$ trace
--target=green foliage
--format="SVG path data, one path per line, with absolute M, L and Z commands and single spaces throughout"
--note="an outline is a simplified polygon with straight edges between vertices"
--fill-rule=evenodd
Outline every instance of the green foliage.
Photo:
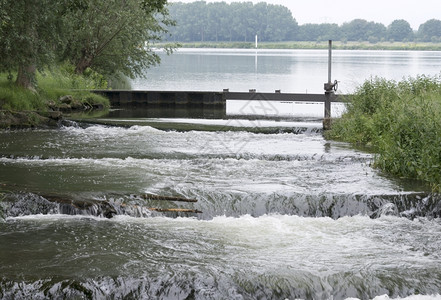
M 373 44 L 387 40 L 401 42 L 407 42 L 415 40 L 415 34 L 407 21 L 399 19 L 394 21 L 386 27 L 384 24 L 358 19 L 340 25 L 336 24 L 304 24 L 299 26 L 295 19 L 295 11 L 291 12 L 285 6 L 268 4 L 264 2 L 254 4 L 250 2 L 233 2 L 229 4 L 225 2 L 218 2 L 214 3 L 203 1 L 196 1 L 189 3 L 178 2 L 170 4 L 170 15 L 172 19 L 176 20 L 177 26 L 170 29 L 171 36 L 167 39 L 178 42 L 253 42 L 256 34 L 261 42 L 308 41 L 325 41 L 330 39 L 336 41 L 368 41 Z M 441 30 L 438 24 L 439 20 L 430 20 L 421 26 L 417 34 L 419 40 L 429 42 L 441 42 Z
M 295 32 L 298 26 L 289 9 L 280 5 L 274 5 L 263 2 L 255 4 L 251 2 L 234 2 L 228 5 L 226 2 L 214 3 L 207 3 L 203 0 L 190 3 L 181 3 L 183 2 L 172 3 L 169 8 L 172 19 L 176 20 L 177 26 L 170 29 L 171 35 L 169 39 L 174 41 L 193 42 L 197 41 L 200 42 L 237 41 L 254 43 L 256 33 L 260 41 L 280 41 L 293 40 Z
M 108 76 L 108 87 L 112 89 L 118 89 L 127 90 L 131 90 L 132 88 L 131 83 L 129 78 L 122 74 L 113 74 L 115 75 Z
M 7 79 L 9 75 L 5 73 L 0 74 L 0 109 L 12 111 L 42 111 L 47 110 L 49 103 L 56 103 L 60 97 L 67 95 L 72 95 L 74 99 L 82 103 L 93 104 L 101 104 L 105 107 L 109 107 L 109 101 L 103 97 L 89 92 L 90 89 L 103 89 L 107 88 L 107 83 L 102 76 L 92 70 L 88 70 L 88 76 L 79 75 L 74 73 L 74 66 L 67 64 L 60 65 L 62 66 L 52 68 L 48 71 L 43 73 L 37 72 L 38 87 L 37 85 L 38 94 L 29 90 L 15 85 L 12 81 Z
M 375 37 L 378 39 L 382 39 L 386 36 L 387 28 L 382 24 L 373 22 L 369 22 L 365 20 L 361 19 L 356 19 L 348 23 L 344 23 L 340 28 L 341 32 L 341 37 L 349 41 L 368 41 L 370 38 Z
M 87 72 L 87 68 L 92 68 L 102 74 L 109 75 L 121 73 L 129 77 L 142 76 L 146 68 L 159 63 L 159 57 L 152 49 L 152 43 L 160 40 L 167 31 L 165 26 L 172 26 L 173 22 L 168 17 L 168 12 L 165 6 L 166 2 L 162 0 L 148 1 L 130 0 L 126 1 L 112 0 L 94 0 L 87 2 L 87 6 L 81 9 L 65 15 L 63 20 L 66 25 L 67 41 L 66 46 L 61 48 L 62 58 L 71 61 L 75 66 L 75 70 L 78 74 Z
M 6 74 L 3 73 L 0 80 L 0 109 L 14 111 L 20 111 L 41 110 L 46 108 L 46 102 L 43 98 L 29 90 L 18 86 L 12 82 L 6 79 Z
M 60 24 L 59 20 L 64 1 L 42 0 L 23 0 L 19 1 L 2 1 L 0 9 L 2 16 L 0 35 L 0 72 L 5 71 L 18 71 L 21 76 L 17 76 L 17 83 L 25 87 L 31 88 L 34 83 L 34 77 L 36 69 L 42 68 L 45 64 L 52 62 L 55 56 L 54 46 L 60 39 Z
M 298 32 L 295 35 L 295 40 L 302 41 L 318 41 L 337 40 L 341 40 L 341 32 L 340 27 L 336 24 L 330 24 L 327 23 L 323 24 L 306 24 L 299 26 Z
M 405 42 L 407 43 L 399 42 L 378 42 L 374 44 L 367 42 L 345 42 L 333 41 L 333 49 L 344 50 L 411 50 L 418 51 L 441 51 L 441 43 L 425 43 Z M 328 49 L 328 40 L 324 41 L 302 41 L 280 42 L 260 42 L 258 46 L 261 49 Z M 236 48 L 255 49 L 255 43 L 249 42 L 187 42 L 185 43 L 180 43 L 179 47 L 190 48 Z
M 73 89 L 107 89 L 107 82 L 104 76 L 100 74 L 93 69 L 89 68 L 81 75 L 75 73 L 75 67 L 68 63 L 63 63 L 58 66 L 52 67 L 46 72 L 40 72 L 37 77 L 40 87 L 44 90 L 52 90 L 56 91 L 58 89 L 62 90 Z
M 441 77 L 420 76 L 398 82 L 377 78 L 366 81 L 348 101 L 347 112 L 342 117 L 334 123 L 331 131 L 327 133 L 327 137 L 370 146 L 379 154 L 375 160 L 375 166 L 389 173 L 397 176 L 422 180 L 426 181 L 432 185 L 434 190 L 441 192 Z
M 159 41 L 167 31 L 166 26 L 173 26 L 173 21 L 169 18 L 165 0 L 94 0 L 90 1 L 78 0 L 26 0 L 14 1 L 0 0 L 0 72 L 17 72 L 16 83 L 20 86 L 35 90 L 37 81 L 36 70 L 42 70 L 48 65 L 61 61 L 67 61 L 74 62 L 76 73 L 87 73 L 89 67 L 104 75 L 122 73 L 130 77 L 143 74 L 144 69 L 159 62 L 159 57 L 152 49 L 152 42 Z M 167 51 L 171 51 L 173 47 L 167 47 Z
M 95 89 L 107 89 L 107 82 L 104 77 L 104 76 L 89 68 L 86 71 L 84 75 L 79 75 L 74 72 L 74 68 L 72 65 L 65 63 L 58 67 L 52 68 L 46 73 L 38 73 L 39 91 L 40 96 L 49 101 L 56 101 L 61 97 L 69 94 L 73 96 L 75 100 L 88 104 L 102 104 L 106 107 L 109 107 L 109 103 L 107 99 L 89 92 L 88 90 Z
M 418 30 L 418 36 L 419 40 L 427 42 L 438 42 L 435 40 L 441 38 L 441 20 L 432 19 L 420 25 L 419 29 Z
M 398 41 L 411 40 L 413 39 L 414 35 L 413 31 L 410 25 L 407 21 L 400 19 L 402 20 L 395 20 L 388 26 L 387 30 L 388 32 L 387 36 L 388 40 Z

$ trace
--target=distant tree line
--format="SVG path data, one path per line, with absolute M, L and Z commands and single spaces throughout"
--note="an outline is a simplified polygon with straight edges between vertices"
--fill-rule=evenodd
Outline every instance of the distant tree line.
M 230 4 L 223 2 L 207 3 L 203 1 L 188 3 L 177 2 L 169 5 L 170 17 L 176 21 L 176 26 L 169 29 L 169 40 L 179 42 L 193 42 L 234 41 L 253 42 L 257 33 L 259 41 L 270 42 L 293 41 L 323 41 L 328 39 L 343 41 L 368 41 L 372 43 L 383 41 L 392 41 L 407 42 L 411 41 L 434 42 L 441 42 L 441 20 L 432 19 L 420 25 L 418 31 L 414 31 L 406 20 L 399 19 L 394 21 L 386 27 L 384 24 L 358 19 L 345 23 L 340 26 L 336 24 L 309 24 L 299 25 L 288 8 L 280 5 L 268 4 L 264 2 L 254 4 L 250 2 L 234 2 Z

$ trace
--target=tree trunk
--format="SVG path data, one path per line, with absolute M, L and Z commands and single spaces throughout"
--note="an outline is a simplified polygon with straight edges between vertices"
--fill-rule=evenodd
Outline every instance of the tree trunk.
M 83 74 L 85 70 L 89 67 L 90 67 L 92 60 L 87 57 L 83 57 L 76 63 L 75 72 L 77 74 Z
M 81 52 L 81 57 L 76 61 L 75 68 L 75 73 L 78 74 L 83 74 L 87 68 L 91 66 L 94 56 L 88 48 L 83 48 Z
M 34 92 L 36 92 L 35 88 L 36 78 L 36 67 L 33 63 L 28 65 L 20 65 L 18 69 L 18 73 L 16 81 L 16 84 L 21 87 L 28 89 Z

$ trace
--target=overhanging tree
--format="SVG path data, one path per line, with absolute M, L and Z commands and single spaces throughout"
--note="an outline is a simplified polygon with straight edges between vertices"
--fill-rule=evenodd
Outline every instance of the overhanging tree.
M 165 26 L 174 24 L 168 17 L 166 5 L 168 0 L 15 0 L 0 0 L 0 72 L 17 72 L 16 84 L 35 91 L 36 85 L 35 77 L 37 69 L 42 69 L 48 65 L 53 64 L 58 59 L 68 59 L 75 63 L 78 74 L 82 72 L 89 67 L 93 67 L 106 74 L 122 73 L 132 77 L 136 75 L 141 75 L 144 68 L 159 62 L 159 58 L 151 49 L 149 42 L 161 39 L 166 31 Z
M 17 75 L 16 83 L 20 86 L 33 90 L 35 89 L 35 78 L 36 70 L 42 67 L 54 59 L 54 45 L 61 40 L 59 39 L 60 25 L 60 15 L 66 3 L 62 1 L 46 0 L 2 0 L 0 3 L 1 18 L 0 27 L 0 71 L 5 71 L 9 72 L 16 71 Z
M 165 27 L 174 24 L 169 18 L 165 0 L 128 0 L 124 1 L 118 0 L 90 0 L 85 7 L 65 16 L 64 22 L 68 25 L 69 37 L 67 45 L 63 50 L 63 58 L 71 60 L 77 73 L 83 73 L 88 67 L 107 75 L 121 73 L 130 77 L 142 76 L 144 69 L 159 62 L 159 57 L 152 49 L 152 42 L 161 40 L 163 36 L 167 31 Z M 171 47 L 166 49 L 171 51 Z

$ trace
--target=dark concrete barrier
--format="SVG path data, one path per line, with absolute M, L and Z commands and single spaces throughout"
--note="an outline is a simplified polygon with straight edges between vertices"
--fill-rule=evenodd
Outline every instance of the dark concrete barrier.
M 169 107 L 173 106 L 196 107 L 202 107 L 206 106 L 211 107 L 226 107 L 226 100 L 223 92 L 186 91 L 141 91 L 119 90 L 93 90 L 92 92 L 103 95 L 109 99 L 112 107 L 136 106 L 134 107 L 143 106 L 158 106 Z

